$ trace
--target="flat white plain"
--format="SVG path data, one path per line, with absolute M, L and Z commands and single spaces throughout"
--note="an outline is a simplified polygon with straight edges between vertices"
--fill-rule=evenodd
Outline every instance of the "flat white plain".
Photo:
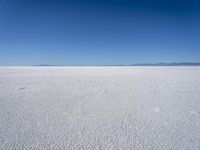
M 177 149 L 200 150 L 200 67 L 0 67 L 0 149 L 4 150 L 18 149 L 16 150 L 27 149 L 51 150 L 64 149 L 129 149 L 150 150 L 155 149 L 162 150 Z

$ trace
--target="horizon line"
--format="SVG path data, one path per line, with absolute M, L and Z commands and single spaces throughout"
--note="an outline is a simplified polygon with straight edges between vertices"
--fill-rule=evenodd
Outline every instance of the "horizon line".
M 141 63 L 125 64 L 121 64 L 105 65 L 107 64 L 103 65 L 62 65 L 46 64 L 30 65 L 0 65 L 0 67 L 21 67 L 19 66 L 24 67 L 60 67 L 58 66 L 63 67 L 74 67 L 72 66 L 77 67 L 75 66 L 80 67 L 78 66 L 82 67 L 86 66 L 85 67 L 89 66 L 93 67 L 98 66 L 200 66 L 200 62 L 172 62 L 168 63 L 164 62 L 160 62 L 158 63 Z

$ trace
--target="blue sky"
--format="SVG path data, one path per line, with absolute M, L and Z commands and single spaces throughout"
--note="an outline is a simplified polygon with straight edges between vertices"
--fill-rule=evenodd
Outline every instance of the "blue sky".
M 142 0 L 138 1 L 134 0 L 57 0 L 0 0 L 0 65 L 32 65 L 43 64 L 66 65 L 111 65 L 122 64 L 145 63 L 168 62 L 200 62 L 200 0 Z

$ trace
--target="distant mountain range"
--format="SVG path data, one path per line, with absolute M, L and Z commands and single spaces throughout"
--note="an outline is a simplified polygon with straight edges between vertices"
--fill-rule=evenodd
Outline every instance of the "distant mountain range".
M 32 65 L 35 66 L 45 66 L 43 67 L 48 66 L 56 66 L 56 65 L 44 64 L 40 64 L 38 65 Z
M 199 62 L 195 63 L 187 62 L 175 63 L 177 62 L 173 62 L 171 63 L 143 63 L 133 64 L 130 66 L 200 66 L 200 63 Z
M 121 64 L 115 65 L 90 65 L 93 66 L 200 66 L 200 62 L 182 62 L 178 63 L 174 62 L 170 63 L 166 63 L 160 62 L 162 63 L 139 63 L 128 65 Z M 48 66 L 69 66 L 67 65 L 57 65 L 45 64 L 42 64 L 38 65 L 32 65 L 35 66 L 45 66 L 43 67 Z M 71 65 L 74 66 L 91 66 L 89 65 Z

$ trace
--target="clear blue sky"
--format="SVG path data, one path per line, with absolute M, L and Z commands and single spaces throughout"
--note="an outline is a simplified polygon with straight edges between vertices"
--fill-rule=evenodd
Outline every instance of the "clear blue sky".
M 124 64 L 166 62 L 200 62 L 200 0 L 105 0 L 0 0 L 0 65 L 32 65 L 43 64 L 66 65 L 107 65 Z

